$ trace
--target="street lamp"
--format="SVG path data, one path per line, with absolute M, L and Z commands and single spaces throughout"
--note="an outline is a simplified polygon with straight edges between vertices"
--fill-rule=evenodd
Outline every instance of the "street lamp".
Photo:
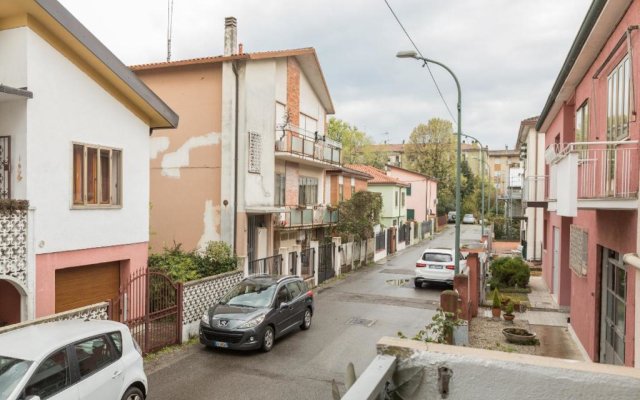
M 456 210 L 455 233 L 455 249 L 454 253 L 455 267 L 455 274 L 459 274 L 460 270 L 460 233 L 461 211 L 461 90 L 459 82 L 456 76 L 450 68 L 440 62 L 419 56 L 415 51 L 402 51 L 397 53 L 396 57 L 401 58 L 413 58 L 423 62 L 423 67 L 427 65 L 427 63 L 432 63 L 440 66 L 450 73 L 456 83 L 458 96 L 457 107 L 457 139 L 456 162 Z

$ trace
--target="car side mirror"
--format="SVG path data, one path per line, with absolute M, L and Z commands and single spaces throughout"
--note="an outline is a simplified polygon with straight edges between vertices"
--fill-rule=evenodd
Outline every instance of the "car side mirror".
M 286 302 L 281 302 L 279 306 L 279 308 L 280 310 L 285 309 L 289 307 L 289 304 Z
M 26 397 L 26 399 L 24 400 L 41 400 L 40 396 L 34 395 L 33 395 Z

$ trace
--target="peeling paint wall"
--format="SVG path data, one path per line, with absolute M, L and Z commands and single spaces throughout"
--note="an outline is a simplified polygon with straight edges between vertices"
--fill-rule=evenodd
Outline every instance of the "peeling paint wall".
M 154 70 L 136 71 L 137 75 L 173 109 L 180 115 L 180 124 L 176 130 L 157 130 L 153 132 L 150 148 L 151 185 L 150 244 L 152 253 L 162 251 L 163 247 L 180 243 L 185 251 L 204 246 L 208 241 L 221 239 L 221 215 L 222 201 L 221 196 L 222 68 L 221 64 L 213 64 Z

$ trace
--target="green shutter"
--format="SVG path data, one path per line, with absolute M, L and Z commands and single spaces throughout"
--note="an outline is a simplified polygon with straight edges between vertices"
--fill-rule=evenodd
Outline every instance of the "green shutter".
M 411 184 L 408 185 L 410 186 L 406 188 L 406 194 L 407 196 L 411 196 Z
M 407 220 L 414 220 L 415 214 L 415 213 L 414 209 L 407 209 Z

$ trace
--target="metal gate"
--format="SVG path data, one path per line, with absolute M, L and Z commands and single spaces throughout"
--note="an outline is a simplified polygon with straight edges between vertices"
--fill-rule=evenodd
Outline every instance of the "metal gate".
M 334 259 L 334 243 L 329 243 L 324 245 L 320 245 L 318 249 L 318 283 L 321 283 L 335 276 Z
M 181 283 L 175 283 L 165 274 L 144 269 L 133 273 L 121 287 L 119 297 L 114 308 L 119 314 L 119 320 L 128 326 L 134 338 L 140 346 L 144 354 L 157 350 L 166 346 L 181 343 L 182 337 L 182 302 L 183 288 Z
M 10 170 L 11 155 L 10 152 L 10 136 L 0 136 L 0 199 L 11 199 Z

